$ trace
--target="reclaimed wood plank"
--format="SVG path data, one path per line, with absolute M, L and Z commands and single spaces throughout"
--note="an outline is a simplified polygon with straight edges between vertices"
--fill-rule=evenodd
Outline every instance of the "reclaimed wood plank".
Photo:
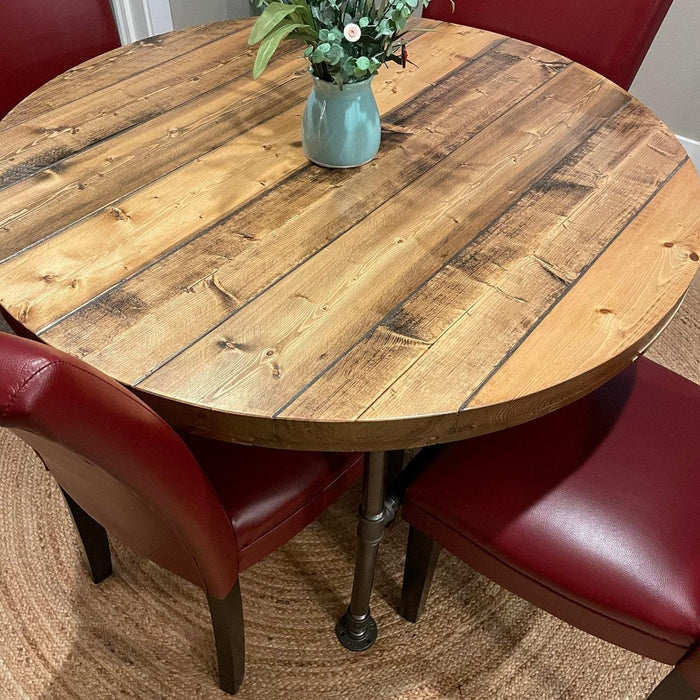
M 388 318 L 384 324 L 388 330 L 423 341 L 424 345 L 413 346 L 413 357 L 404 352 L 404 373 L 394 384 L 375 358 L 377 384 L 372 388 L 365 379 L 355 403 L 348 400 L 346 418 L 356 415 L 400 414 L 416 402 L 430 410 L 432 403 L 421 396 L 423 392 L 431 393 L 443 407 L 451 400 L 458 408 L 512 347 L 506 345 L 480 352 L 484 363 L 467 363 L 460 368 L 461 381 L 456 381 L 452 368 L 443 364 L 438 353 L 432 352 L 435 342 L 456 323 L 469 316 L 484 294 L 500 286 L 514 264 L 531 255 L 552 275 L 567 285 L 581 274 L 584 264 L 569 276 L 551 271 L 562 268 L 543 257 L 543 244 L 555 239 L 561 249 L 564 239 L 579 257 L 582 250 L 586 252 L 585 265 L 589 264 L 656 192 L 685 156 L 672 134 L 657 124 L 652 128 L 638 126 L 639 103 L 632 102 L 564 162 L 532 187 L 524 197 Z M 285 415 L 290 416 L 307 409 L 321 394 L 338 392 L 332 377 L 321 378 L 319 387 L 310 388 Z M 458 331 L 465 346 L 481 342 L 478 318 L 469 320 L 469 327 L 474 329 L 474 339 L 462 330 Z M 358 375 L 346 365 L 362 354 L 360 349 L 333 371 L 350 377 Z M 637 167 L 637 158 L 628 156 L 637 149 L 645 159 L 650 152 L 653 160 L 646 169 Z M 385 392 L 365 414 L 360 411 L 362 403 L 368 404 Z M 343 385 L 343 393 L 354 395 L 351 387 Z M 387 362 L 395 369 L 396 359 L 387 357 Z M 603 177 L 607 183 L 605 188 L 599 187 Z M 369 343 L 372 356 L 378 351 Z M 580 231 L 593 232 L 584 238 Z
M 697 196 L 699 180 L 692 163 L 687 160 L 663 189 L 638 215 L 573 288 L 469 402 L 469 408 L 487 406 L 526 396 L 538 394 L 571 378 L 597 370 L 604 379 L 609 377 L 603 368 L 608 360 L 626 352 L 632 355 L 644 347 L 685 292 L 689 282 L 700 266 L 700 200 Z M 548 357 L 548 362 L 541 362 L 541 356 Z M 565 347 L 566 353 L 555 351 Z
M 3 288 L 11 293 L 19 291 L 15 283 L 24 288 L 24 300 L 12 306 L 28 325 L 39 330 L 80 306 L 186 240 L 213 225 L 249 200 L 269 190 L 307 162 L 297 139 L 302 105 L 296 105 L 148 185 L 135 193 L 104 208 L 13 258 L 0 263 L 0 270 L 5 282 Z M 391 110 L 423 89 L 429 82 L 465 61 L 459 51 L 452 58 L 443 56 L 432 64 L 434 71 L 427 71 L 416 78 L 415 73 L 397 71 L 394 77 L 379 84 L 375 92 L 382 110 Z M 483 32 L 476 44 L 484 48 L 492 42 L 492 36 Z M 43 269 L 41 275 L 25 277 L 25 270 Z M 95 241 L 90 255 L 82 256 L 86 243 Z
M 20 181 L 4 190 L 0 203 L 0 261 L 16 254 L 114 201 L 118 200 L 202 155 L 221 146 L 252 128 L 300 103 L 309 91 L 303 60 L 298 58 L 290 65 L 281 61 L 270 65 L 267 83 L 256 83 L 243 76 L 133 128 L 127 138 L 109 139 Z M 238 99 L 232 103 L 231 90 L 236 90 Z
M 247 45 L 247 32 L 237 31 L 156 66 L 148 67 L 146 54 L 142 56 L 144 70 L 113 85 L 86 95 L 47 113 L 36 116 L 4 131 L 0 149 L 0 186 L 4 187 L 27 177 L 120 132 L 164 113 L 237 77 L 250 75 L 256 51 Z M 274 60 L 285 60 L 284 54 L 293 50 L 293 46 L 286 46 Z
M 179 31 L 147 38 L 118 48 L 83 63 L 54 78 L 28 98 L 24 100 L 0 121 L 0 131 L 17 125 L 24 121 L 39 116 L 94 92 L 111 86 L 147 68 L 159 65 L 236 31 L 243 32 L 248 30 L 249 22 L 240 20 L 236 22 L 221 22 L 190 27 Z
M 509 113 L 508 120 L 497 120 L 388 202 L 298 268 L 233 317 L 139 385 L 151 391 L 166 391 L 177 381 L 184 398 L 213 406 L 225 404 L 234 394 L 237 408 L 250 413 L 275 413 L 304 386 L 307 377 L 323 367 L 366 332 L 412 288 L 431 275 L 481 228 L 517 199 L 530 182 L 551 168 L 626 101 L 617 89 L 604 89 L 596 76 L 573 65 Z M 412 217 L 396 232 L 396 218 L 410 208 Z M 182 366 L 196 369 L 183 381 Z M 515 160 L 521 163 L 517 168 L 509 167 Z
M 0 260 L 29 246 L 199 156 L 220 146 L 263 122 L 292 108 L 306 97 L 309 87 L 305 62 L 295 48 L 268 67 L 265 81 L 252 81 L 248 75 L 240 75 L 225 84 L 132 128 L 129 132 L 99 143 L 91 148 L 7 187 L 0 198 Z M 459 54 L 463 60 L 467 51 L 480 51 L 494 36 L 475 32 Z M 421 50 L 432 51 L 440 39 L 431 33 L 413 36 Z M 456 54 L 453 59 L 431 60 L 424 70 L 432 71 L 440 65 L 450 66 L 458 59 Z M 398 88 L 390 78 L 383 80 L 393 90 Z
M 190 30 L 94 59 L 35 93 L 0 128 L 0 152 L 20 159 L 0 195 L 0 300 L 26 328 L 132 386 L 177 427 L 222 439 L 301 449 L 395 449 L 465 438 L 528 420 L 580 396 L 625 367 L 669 320 L 699 264 L 700 183 L 673 136 L 644 106 L 601 77 L 550 52 L 484 32 L 447 25 L 416 40 L 412 56 L 420 66 L 380 73 L 374 84 L 386 129 L 376 161 L 354 172 L 325 171 L 305 161 L 298 136 L 303 97 L 302 63 L 288 44 L 260 82 L 236 70 L 254 54 L 243 43 L 252 20 L 235 25 L 239 38 L 212 30 Z M 237 50 L 241 59 L 233 69 L 227 63 Z
M 459 70 L 387 115 L 385 119 L 406 129 L 399 135 L 387 134 L 382 151 L 371 173 L 371 188 L 367 187 L 367 169 L 329 173 L 310 165 L 190 244 L 158 263 L 156 268 L 132 278 L 41 335 L 48 342 L 65 342 L 69 334 L 80 341 L 79 352 L 111 372 L 117 362 L 128 364 L 134 372 L 148 373 L 181 348 L 186 341 L 204 334 L 230 313 L 367 215 L 457 146 L 520 100 L 532 86 L 549 79 L 562 67 L 552 67 L 549 54 L 520 45 L 507 47 L 507 55 L 497 49 L 481 56 L 466 76 Z M 153 339 L 150 330 L 155 313 L 168 330 L 167 341 Z M 439 109 L 439 97 L 449 91 L 452 108 Z M 152 274 L 171 280 L 167 287 L 150 283 Z M 451 127 L 449 139 L 438 135 Z M 292 206 L 296 214 L 290 218 L 286 213 Z M 458 120 L 453 116 L 464 111 L 466 116 Z M 188 259 L 202 264 L 186 265 Z M 516 73 L 522 80 L 511 80 Z

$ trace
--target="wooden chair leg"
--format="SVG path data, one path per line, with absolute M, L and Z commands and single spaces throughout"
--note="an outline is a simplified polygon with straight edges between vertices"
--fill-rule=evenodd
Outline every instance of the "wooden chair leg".
M 441 547 L 436 542 L 416 528 L 411 525 L 409 532 L 402 591 L 401 615 L 411 622 L 417 622 L 424 609 Z
M 399 477 L 403 469 L 404 463 L 404 450 L 395 450 L 387 452 L 387 463 L 385 477 L 385 494 L 389 493 Z
M 687 682 L 677 668 L 670 672 L 652 692 L 646 700 L 697 700 L 700 696 L 700 692 Z
M 112 565 L 108 537 L 104 528 L 88 514 L 62 489 L 63 495 L 66 501 L 81 541 L 93 581 L 98 584 L 112 573 Z
M 208 595 L 207 597 L 212 620 L 217 655 L 220 689 L 230 694 L 235 694 L 243 681 L 245 666 L 245 651 L 244 628 L 241 593 L 239 581 L 237 581 L 225 599 L 218 599 Z

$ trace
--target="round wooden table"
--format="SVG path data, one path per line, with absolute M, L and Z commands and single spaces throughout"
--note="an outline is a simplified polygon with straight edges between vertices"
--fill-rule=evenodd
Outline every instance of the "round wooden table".
M 414 36 L 408 51 L 417 68 L 381 70 L 373 85 L 385 126 L 380 154 L 372 163 L 354 170 L 325 170 L 306 161 L 300 145 L 300 118 L 310 83 L 299 45 L 286 44 L 260 80 L 250 78 L 255 51 L 246 45 L 250 21 L 196 27 L 124 47 L 67 72 L 33 94 L 0 123 L 0 302 L 18 323 L 45 342 L 75 355 L 134 389 L 175 426 L 211 437 L 275 447 L 372 452 L 366 472 L 360 551 L 351 612 L 351 636 L 368 640 L 370 580 L 386 514 L 383 491 L 384 452 L 465 438 L 533 419 L 590 392 L 629 364 L 668 322 L 697 270 L 700 247 L 700 182 L 685 152 L 665 125 L 630 94 L 581 66 L 540 48 L 483 31 L 419 20 L 437 31 Z

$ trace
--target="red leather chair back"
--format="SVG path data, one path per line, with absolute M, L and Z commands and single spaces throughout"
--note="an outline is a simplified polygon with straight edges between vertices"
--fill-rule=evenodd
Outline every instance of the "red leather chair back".
M 139 553 L 203 588 L 207 593 L 221 599 L 228 594 L 237 577 L 237 542 L 230 522 L 217 495 L 200 466 L 178 435 L 142 401 L 117 383 L 70 356 L 33 341 L 0 332 L 0 424 L 10 428 L 35 449 L 59 484 L 84 510 L 120 540 Z
M 455 0 L 455 9 L 453 13 L 450 0 L 433 0 L 422 15 L 429 18 L 467 25 L 499 33 L 542 46 L 572 59 L 602 74 L 625 89 L 629 88 L 670 5 L 673 0 Z
M 49 80 L 84 61 L 117 47 L 120 43 L 109 0 L 1 0 L 0 5 L 0 119 L 25 97 Z

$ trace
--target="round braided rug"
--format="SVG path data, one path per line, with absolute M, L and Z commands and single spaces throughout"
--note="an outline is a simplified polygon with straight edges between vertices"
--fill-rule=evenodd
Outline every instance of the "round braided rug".
M 237 697 L 262 699 L 353 698 L 430 699 L 436 698 L 570 700 L 633 700 L 644 698 L 669 668 L 604 643 L 571 627 L 497 587 L 443 551 L 425 615 L 417 626 L 397 616 L 406 528 L 400 521 L 391 526 L 381 547 L 372 608 L 380 630 L 379 641 L 366 653 L 350 653 L 338 647 L 332 626 L 345 607 L 351 587 L 358 494 L 356 489 L 280 550 L 241 575 L 247 649 L 246 679 Z M 70 519 L 56 485 L 28 447 L 6 430 L 0 430 L 0 698 L 67 699 L 165 698 L 175 700 L 228 697 L 217 686 L 213 641 L 205 598 L 201 591 L 113 542 L 114 574 L 99 586 L 91 584 Z M 649 355 L 698 382 L 698 357 L 700 342 L 700 293 L 697 279 L 682 309 Z

